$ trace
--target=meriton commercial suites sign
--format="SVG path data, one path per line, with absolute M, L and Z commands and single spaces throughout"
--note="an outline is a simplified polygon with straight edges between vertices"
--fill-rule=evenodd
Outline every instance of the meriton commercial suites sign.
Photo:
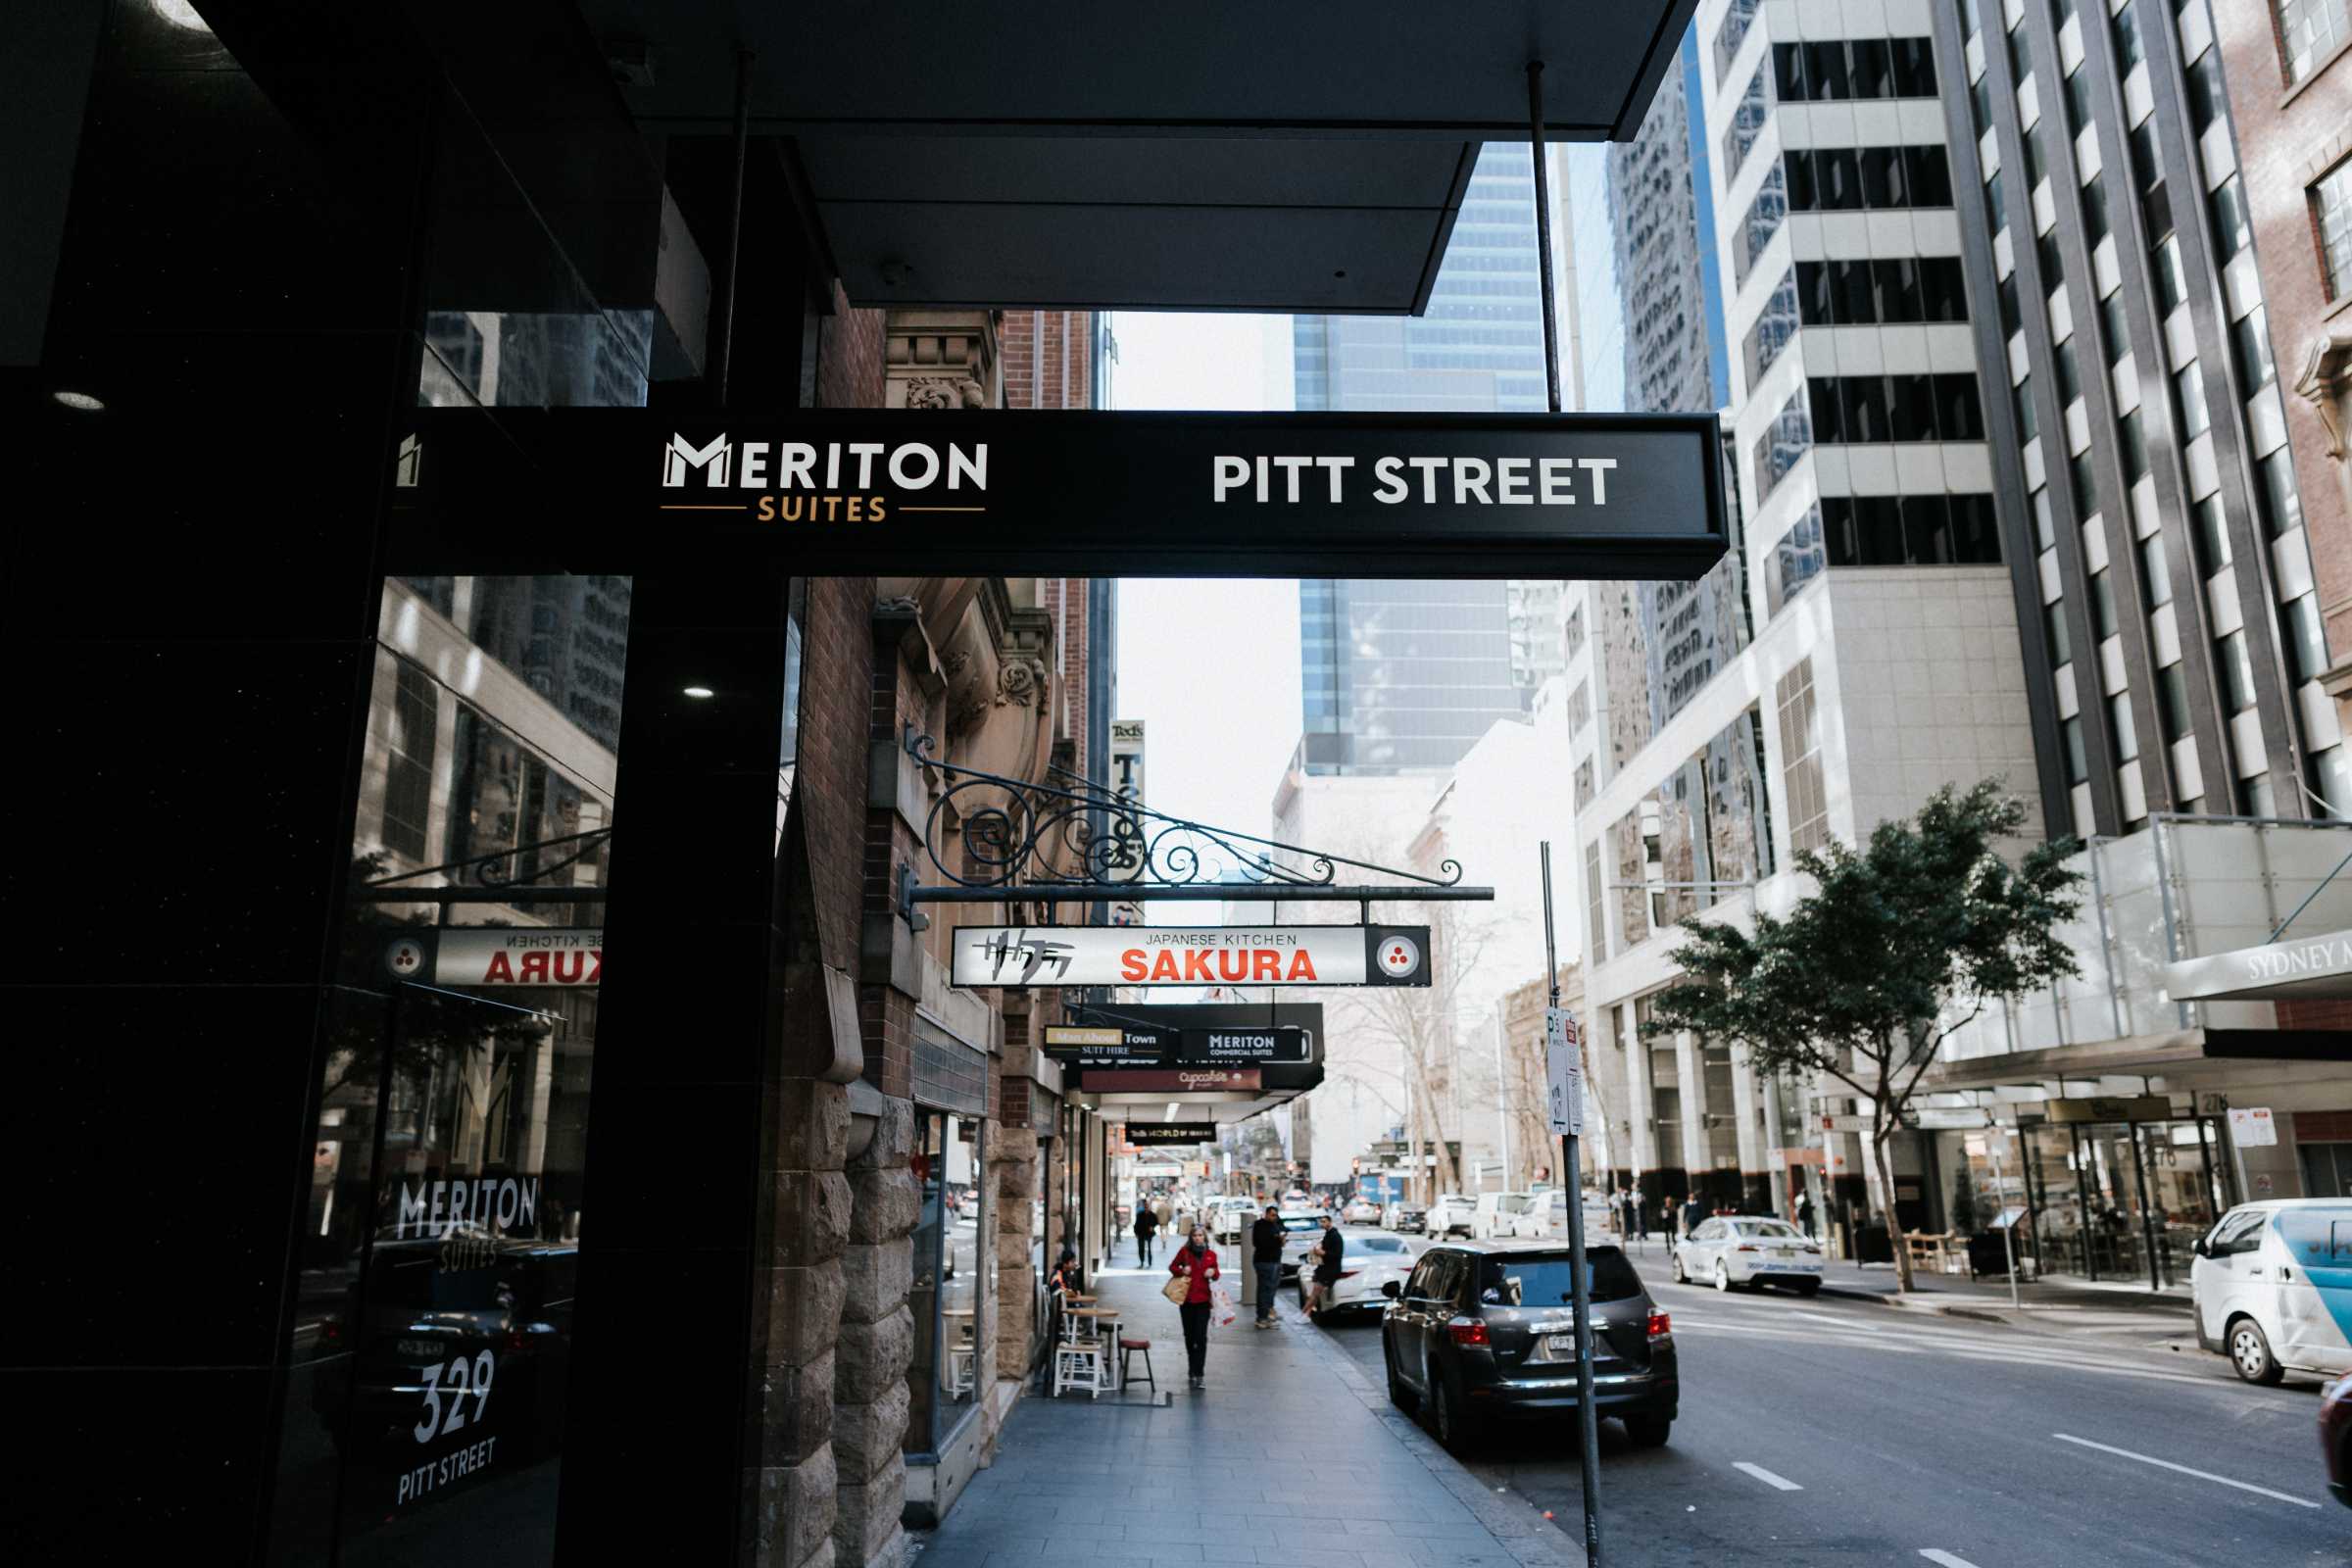
M 1717 421 L 1710 416 L 1552 416 L 1219 415 L 1003 411 L 881 411 L 689 418 L 646 410 L 564 410 L 514 421 L 514 441 L 484 439 L 481 419 L 423 410 L 394 456 L 395 534 L 448 565 L 621 570 L 764 556 L 811 573 L 962 568 L 1104 574 L 1266 575 L 1340 572 L 1693 578 L 1723 554 L 1726 533 Z

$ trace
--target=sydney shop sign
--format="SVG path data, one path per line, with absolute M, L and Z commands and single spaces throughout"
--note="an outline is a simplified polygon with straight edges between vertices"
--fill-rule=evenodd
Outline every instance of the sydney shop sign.
M 1135 927 L 966 926 L 956 931 L 952 978 L 956 986 L 1003 988 L 1107 986 L 1428 986 L 1429 928 L 1422 926 Z

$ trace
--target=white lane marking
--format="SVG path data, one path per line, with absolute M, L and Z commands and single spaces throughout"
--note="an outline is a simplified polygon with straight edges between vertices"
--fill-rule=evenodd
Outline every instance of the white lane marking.
M 1945 1568 L 1977 1568 L 1974 1564 L 1954 1554 L 1939 1548 L 1921 1548 L 1919 1555 Z
M 1883 1327 L 1854 1321 L 1844 1317 L 1799 1309 L 1789 1308 L 1787 1315 L 1873 1334 L 1879 1334 L 1886 1332 Z
M 1751 1462 L 1737 1461 L 1734 1467 L 1781 1491 L 1789 1492 L 1805 1490 L 1802 1486 Z
M 2322 1506 L 2319 1502 L 2126 1449 L 2060 1433 L 2053 1433 L 2054 1439 L 2273 1498 L 2316 1510 Z

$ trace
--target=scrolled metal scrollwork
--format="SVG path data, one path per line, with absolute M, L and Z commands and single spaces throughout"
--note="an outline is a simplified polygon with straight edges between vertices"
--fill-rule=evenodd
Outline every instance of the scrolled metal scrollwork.
M 1056 767 L 1051 781 L 1027 782 L 947 762 L 934 755 L 936 742 L 909 728 L 904 750 L 940 781 L 925 823 L 924 852 L 941 876 L 959 887 L 1018 889 L 1024 885 L 1098 886 L 1106 897 L 1135 898 L 1160 890 L 1194 887 L 1337 886 L 1341 869 L 1375 873 L 1411 885 L 1451 888 L 1464 874 L 1459 862 L 1447 858 L 1435 877 L 1186 819 L 1152 808 L 1099 784 Z M 959 858 L 947 853 L 951 841 L 960 848 Z

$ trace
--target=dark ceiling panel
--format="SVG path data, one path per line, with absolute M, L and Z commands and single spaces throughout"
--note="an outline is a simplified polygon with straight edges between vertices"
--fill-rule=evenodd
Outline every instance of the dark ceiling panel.
M 651 77 L 622 89 L 637 122 L 653 133 L 723 134 L 734 122 L 737 45 L 752 49 L 748 116 L 755 134 L 790 139 L 850 298 L 859 304 L 1104 307 L 1408 314 L 1426 304 L 1480 140 L 1527 140 L 1527 63 L 1545 61 L 1546 122 L 1555 139 L 1628 139 L 1638 127 L 1697 0 L 1489 0 L 1468 7 L 1416 0 L 1196 0 L 1184 6 L 1070 6 L 1035 0 L 578 0 L 591 27 L 613 50 L 641 41 Z
M 1433 214 L 1407 210 L 984 205 L 861 203 L 821 208 L 851 302 L 862 306 L 924 304 L 1040 308 L 1131 307 L 1140 299 L 1153 308 L 1324 313 L 1397 312 L 1410 307 L 1433 236 Z M 905 264 L 905 278 L 894 285 L 880 274 L 884 261 Z

